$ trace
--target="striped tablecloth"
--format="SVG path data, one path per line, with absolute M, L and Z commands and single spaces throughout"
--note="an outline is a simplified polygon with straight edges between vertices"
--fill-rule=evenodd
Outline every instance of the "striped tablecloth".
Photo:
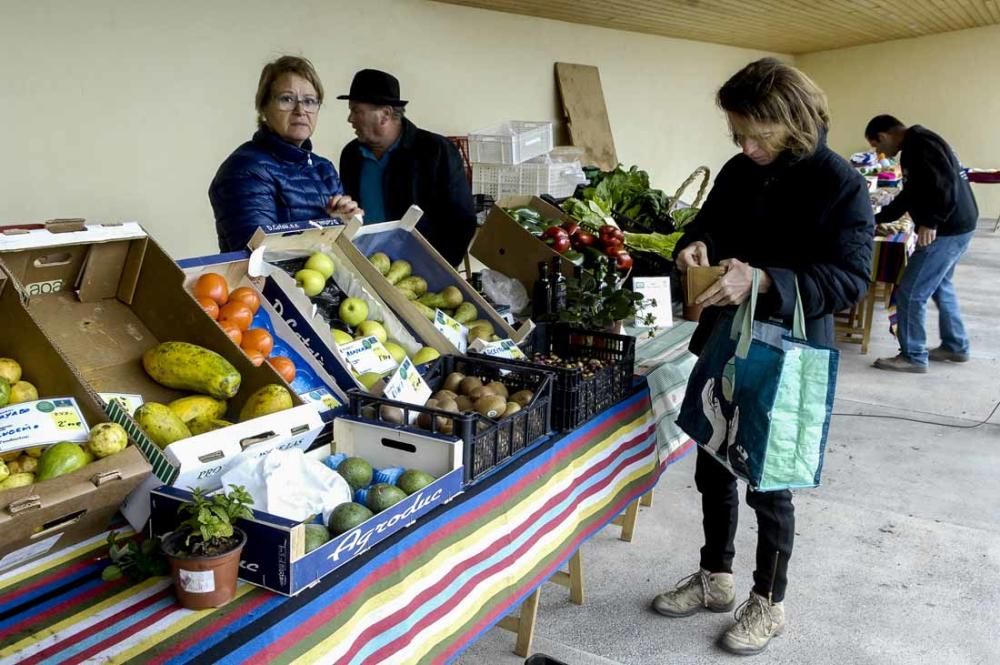
M 12 664 L 101 662 L 152 665 L 169 663 L 437 663 L 449 661 L 512 610 L 568 560 L 578 547 L 655 484 L 662 470 L 684 452 L 658 455 L 657 430 L 648 389 L 644 389 L 569 435 L 545 443 L 411 527 L 379 544 L 369 555 L 349 563 L 297 597 L 288 598 L 241 583 L 236 600 L 215 611 L 188 611 L 175 606 L 169 580 L 159 577 L 131 587 L 124 582 L 104 583 L 100 577 L 104 535 L 0 577 L 0 665 Z

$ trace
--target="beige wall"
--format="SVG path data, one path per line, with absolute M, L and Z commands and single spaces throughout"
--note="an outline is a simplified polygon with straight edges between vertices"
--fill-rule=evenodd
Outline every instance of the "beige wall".
M 416 0 L 261 2 L 168 2 L 96 0 L 84 3 L 43 1 L 0 4 L 0 76 L 4 89 L 0 119 L 4 136 L 0 173 L 0 223 L 76 215 L 103 220 L 138 219 L 178 258 L 216 250 L 213 220 L 206 191 L 219 162 L 253 132 L 253 93 L 263 63 L 281 53 L 303 54 L 314 60 L 330 96 L 315 137 L 316 151 L 337 161 L 341 147 L 353 137 L 345 121 L 346 107 L 332 97 L 346 89 L 355 70 L 368 66 L 391 70 L 401 79 L 410 117 L 419 125 L 446 134 L 460 134 L 507 119 L 554 119 L 558 116 L 553 70 L 555 60 L 598 65 L 620 159 L 646 167 L 659 187 L 672 191 L 700 163 L 716 169 L 733 152 L 721 114 L 713 106 L 713 92 L 729 74 L 761 54 L 746 50 L 552 22 Z
M 966 166 L 1000 169 L 1000 25 L 921 38 L 799 56 L 795 62 L 828 93 L 832 117 L 831 146 L 844 155 L 867 148 L 863 135 L 865 125 L 871 117 L 880 113 L 892 113 L 908 124 L 921 124 L 941 134 L 954 148 Z M 1000 185 L 973 185 L 982 216 L 995 218 L 1000 210 Z

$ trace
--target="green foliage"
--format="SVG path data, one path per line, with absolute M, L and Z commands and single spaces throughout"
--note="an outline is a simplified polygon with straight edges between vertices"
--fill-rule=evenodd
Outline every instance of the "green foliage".
M 234 533 L 233 524 L 237 519 L 249 519 L 253 517 L 252 509 L 253 499 L 244 487 L 232 485 L 229 493 L 219 492 L 208 498 L 200 488 L 193 489 L 193 501 L 184 504 L 178 509 L 179 514 L 187 517 L 180 524 L 180 529 L 186 529 L 188 534 L 185 540 L 185 547 L 192 548 L 192 539 L 200 540 L 206 548 L 219 547 L 224 544 L 224 540 L 232 537 Z
M 673 260 L 673 253 L 677 243 L 683 235 L 683 232 L 677 232 L 667 235 L 659 233 L 648 233 L 644 234 L 625 232 L 625 243 L 628 248 L 633 251 L 642 251 L 656 254 L 666 259 Z
M 115 581 L 126 575 L 131 583 L 136 583 L 151 577 L 166 575 L 168 571 L 167 563 L 161 554 L 159 537 L 148 538 L 139 543 L 132 537 L 119 537 L 118 531 L 112 531 L 108 536 L 109 557 L 113 562 L 102 571 L 102 580 L 107 581 Z
M 582 271 L 579 279 L 567 279 L 567 308 L 559 312 L 558 320 L 589 328 L 604 329 L 619 321 L 633 317 L 643 299 L 641 294 L 617 286 L 618 276 L 616 272 L 607 270 L 607 261 L 600 261 L 595 269 Z

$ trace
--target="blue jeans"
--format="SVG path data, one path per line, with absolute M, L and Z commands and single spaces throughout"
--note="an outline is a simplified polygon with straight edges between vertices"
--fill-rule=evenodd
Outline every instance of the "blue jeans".
M 953 283 L 953 277 L 956 265 L 966 251 L 975 232 L 951 236 L 938 236 L 929 246 L 917 249 L 911 257 L 898 288 L 897 302 L 898 320 L 897 336 L 902 354 L 913 362 L 926 365 L 928 361 L 925 320 L 928 299 L 933 298 L 939 312 L 939 325 L 943 349 L 959 353 L 969 353 L 969 342 L 959 310 L 959 304 Z

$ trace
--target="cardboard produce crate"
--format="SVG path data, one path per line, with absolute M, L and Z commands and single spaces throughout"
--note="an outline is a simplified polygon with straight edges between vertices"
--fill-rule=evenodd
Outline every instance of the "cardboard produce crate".
M 456 286 L 462 293 L 464 301 L 475 305 L 481 319 L 489 321 L 499 337 L 519 341 L 532 329 L 529 322 L 515 331 L 479 293 L 475 291 L 416 229 L 416 225 L 423 213 L 419 207 L 411 206 L 402 220 L 361 226 L 351 226 L 338 238 L 338 244 L 362 275 L 374 286 L 381 297 L 420 337 L 439 350 L 444 349 L 451 354 L 462 353 L 459 349 L 371 264 L 367 257 L 376 252 L 384 252 L 393 260 L 404 259 L 412 263 L 412 275 L 419 275 L 427 281 L 429 292 L 439 292 L 449 286 Z
M 553 257 L 560 257 L 561 272 L 568 278 L 573 277 L 574 265 L 519 225 L 504 209 L 527 207 L 540 213 L 543 217 L 556 219 L 562 222 L 574 221 L 560 209 L 535 196 L 516 196 L 500 199 L 490 211 L 483 226 L 476 235 L 470 253 L 484 265 L 522 283 L 530 296 L 538 276 L 538 262 L 549 263 Z
M 357 297 L 368 305 L 370 319 L 381 319 L 390 339 L 400 343 L 411 358 L 422 347 L 429 346 L 444 354 L 451 345 L 441 346 L 438 338 L 424 339 L 397 315 L 349 258 L 338 239 L 349 229 L 360 225 L 355 221 L 346 225 L 337 218 L 310 222 L 259 227 L 248 243 L 253 252 L 251 260 L 251 274 L 264 277 L 264 295 L 284 313 L 294 310 L 305 324 L 295 327 L 307 345 L 319 354 L 324 365 L 345 388 L 365 389 L 354 376 L 336 346 L 330 333 L 330 322 L 280 264 L 290 260 L 307 258 L 314 252 L 323 251 L 333 259 L 337 268 L 330 281 L 348 297 Z
M 420 469 L 436 476 L 434 482 L 391 507 L 375 515 L 354 529 L 331 539 L 311 552 L 305 553 L 305 524 L 257 510 L 251 520 L 238 520 L 237 525 L 247 533 L 247 542 L 241 555 L 239 574 L 240 579 L 285 595 L 294 596 L 345 564 L 366 552 L 381 541 L 406 528 L 428 512 L 448 502 L 462 491 L 463 468 L 434 462 L 414 452 L 388 448 L 383 443 L 367 440 L 351 441 L 343 452 L 365 458 L 376 468 L 395 466 Z M 177 488 L 161 487 L 153 491 L 151 528 L 152 534 L 161 536 L 174 530 L 178 523 L 177 511 L 181 504 L 192 499 L 190 492 Z
M 185 341 L 218 352 L 242 374 L 240 391 L 229 403 L 229 414 L 237 414 L 248 396 L 265 385 L 283 383 L 270 365 L 254 366 L 184 288 L 184 273 L 138 224 L 84 225 L 82 220 L 70 220 L 23 233 L 0 234 L 0 260 L 9 270 L 27 299 L 29 310 L 43 331 L 91 389 L 99 393 L 140 394 L 145 401 L 167 403 L 188 393 L 167 388 L 150 379 L 140 362 L 144 351 L 162 341 Z M 133 436 L 152 466 L 156 479 L 146 481 L 121 507 L 133 527 L 140 528 L 148 516 L 148 492 L 157 483 L 210 489 L 218 486 L 220 473 L 246 456 L 259 456 L 277 448 L 307 448 L 324 426 L 316 410 L 292 394 L 295 407 L 175 442 L 162 450 L 144 435 L 129 413 L 114 400 L 106 402 L 107 413 Z
M 124 451 L 89 464 L 75 472 L 28 486 L 0 491 L 0 573 L 26 562 L 92 537 L 106 530 L 123 499 L 152 472 L 150 466 L 134 442 Z M 89 427 L 108 420 L 102 404 L 71 369 L 24 307 L 14 285 L 0 269 L 0 319 L 3 323 L 3 333 L 0 337 L 0 357 L 14 358 L 22 366 L 23 378 L 35 385 L 42 398 L 73 397 Z
M 225 278 L 231 290 L 244 286 L 252 288 L 257 292 L 261 303 L 260 308 L 251 326 L 269 325 L 276 343 L 284 346 L 297 367 L 297 375 L 289 387 L 306 402 L 314 406 L 326 425 L 317 439 L 318 443 L 329 443 L 332 439 L 332 422 L 338 412 L 345 409 L 347 402 L 346 394 L 337 381 L 324 367 L 323 356 L 315 350 L 311 339 L 305 332 L 307 324 L 294 307 L 284 300 L 273 300 L 262 292 L 266 282 L 265 278 L 252 278 L 250 274 L 252 261 L 247 251 L 185 259 L 177 262 L 185 274 L 185 289 L 191 292 L 199 277 L 206 273 L 217 273 Z M 353 381 L 345 387 L 354 388 Z

